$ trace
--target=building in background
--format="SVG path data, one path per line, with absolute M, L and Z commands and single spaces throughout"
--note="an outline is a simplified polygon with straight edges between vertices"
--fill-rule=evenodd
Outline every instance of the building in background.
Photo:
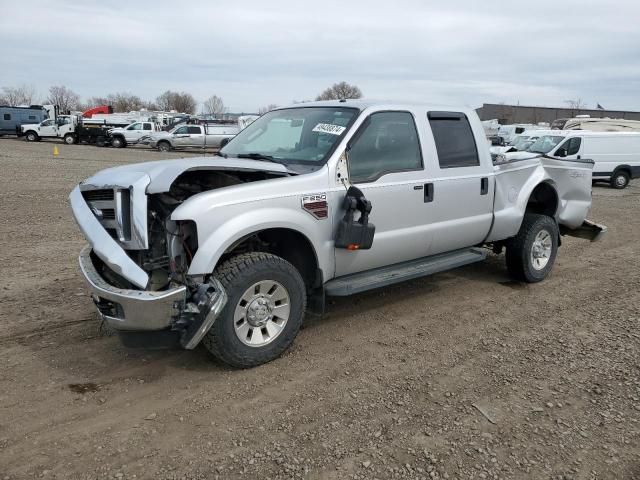
M 520 123 L 535 124 L 542 122 L 551 123 L 555 120 L 561 118 L 573 118 L 579 115 L 588 115 L 593 118 L 612 118 L 636 120 L 640 120 L 640 112 L 632 111 L 609 110 L 601 109 L 581 109 L 527 106 L 499 104 L 485 104 L 476 110 L 481 120 L 485 120 L 498 119 L 499 123 L 503 125 Z

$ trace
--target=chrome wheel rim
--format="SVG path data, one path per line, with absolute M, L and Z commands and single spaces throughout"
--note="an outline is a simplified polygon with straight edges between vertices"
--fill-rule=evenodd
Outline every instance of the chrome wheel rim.
M 290 297 L 288 292 L 282 284 L 272 280 L 264 280 L 254 284 L 247 289 L 241 297 L 236 306 L 234 314 L 234 329 L 239 340 L 246 345 L 252 347 L 261 347 L 273 342 L 282 332 L 290 316 Z
M 546 230 L 541 230 L 536 236 L 533 242 L 531 250 L 531 261 L 532 265 L 535 270 L 541 270 L 545 268 L 549 262 L 552 250 L 553 243 L 551 234 Z
M 626 182 L 626 180 L 625 176 L 621 175 L 620 175 L 616 177 L 615 181 L 617 186 L 621 186 L 619 187 L 625 186 Z

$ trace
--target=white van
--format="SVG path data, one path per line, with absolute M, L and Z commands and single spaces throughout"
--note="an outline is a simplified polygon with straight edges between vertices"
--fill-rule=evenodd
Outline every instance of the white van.
M 640 177 L 640 133 L 630 132 L 596 132 L 576 130 L 558 130 L 551 134 L 542 136 L 527 149 L 528 152 L 545 154 L 554 157 L 570 159 L 592 159 L 595 163 L 593 170 L 593 180 L 608 181 L 613 188 L 622 189 L 626 187 L 631 179 Z

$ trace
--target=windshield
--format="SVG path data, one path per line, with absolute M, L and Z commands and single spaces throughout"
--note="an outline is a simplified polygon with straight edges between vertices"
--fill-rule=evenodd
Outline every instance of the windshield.
M 249 156 L 253 158 L 266 157 L 271 160 L 286 164 L 294 163 L 316 165 L 325 162 L 358 114 L 358 109 L 339 107 L 301 107 L 271 111 L 256 120 L 243 130 L 228 144 L 219 153 L 224 156 L 237 157 Z
M 554 136 L 546 135 L 539 138 L 526 150 L 533 153 L 541 153 L 545 154 L 549 152 L 557 146 L 565 137 L 563 136 Z

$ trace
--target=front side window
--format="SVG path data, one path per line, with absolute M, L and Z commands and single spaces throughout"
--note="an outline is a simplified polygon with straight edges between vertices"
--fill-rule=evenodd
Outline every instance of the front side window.
M 581 141 L 580 137 L 573 137 L 568 140 L 568 141 L 565 147 L 567 150 L 567 155 L 577 155 L 580 149 Z
M 187 127 L 185 126 L 183 126 L 179 128 L 173 133 L 176 135 L 183 135 L 188 133 Z
M 357 183 L 372 182 L 387 173 L 422 169 L 422 159 L 420 146 L 413 116 L 407 112 L 380 112 L 370 115 L 360 128 L 351 142 L 348 154 L 349 170 L 349 175 L 352 182 Z
M 142 124 L 140 123 L 136 123 L 127 128 L 129 129 L 127 130 L 142 130 Z
M 428 117 L 436 146 L 440 168 L 474 167 L 480 165 L 478 153 L 474 135 L 466 115 L 458 112 L 429 112 Z
M 43 122 L 42 121 L 41 126 L 45 127 L 48 126 L 52 126 L 54 122 L 52 121 L 54 120 L 47 120 Z
M 347 107 L 301 107 L 270 111 L 253 122 L 243 130 L 226 146 L 220 151 L 221 155 L 231 157 L 247 157 L 259 159 L 263 157 L 285 164 L 322 165 L 327 159 L 358 115 L 358 109 Z

